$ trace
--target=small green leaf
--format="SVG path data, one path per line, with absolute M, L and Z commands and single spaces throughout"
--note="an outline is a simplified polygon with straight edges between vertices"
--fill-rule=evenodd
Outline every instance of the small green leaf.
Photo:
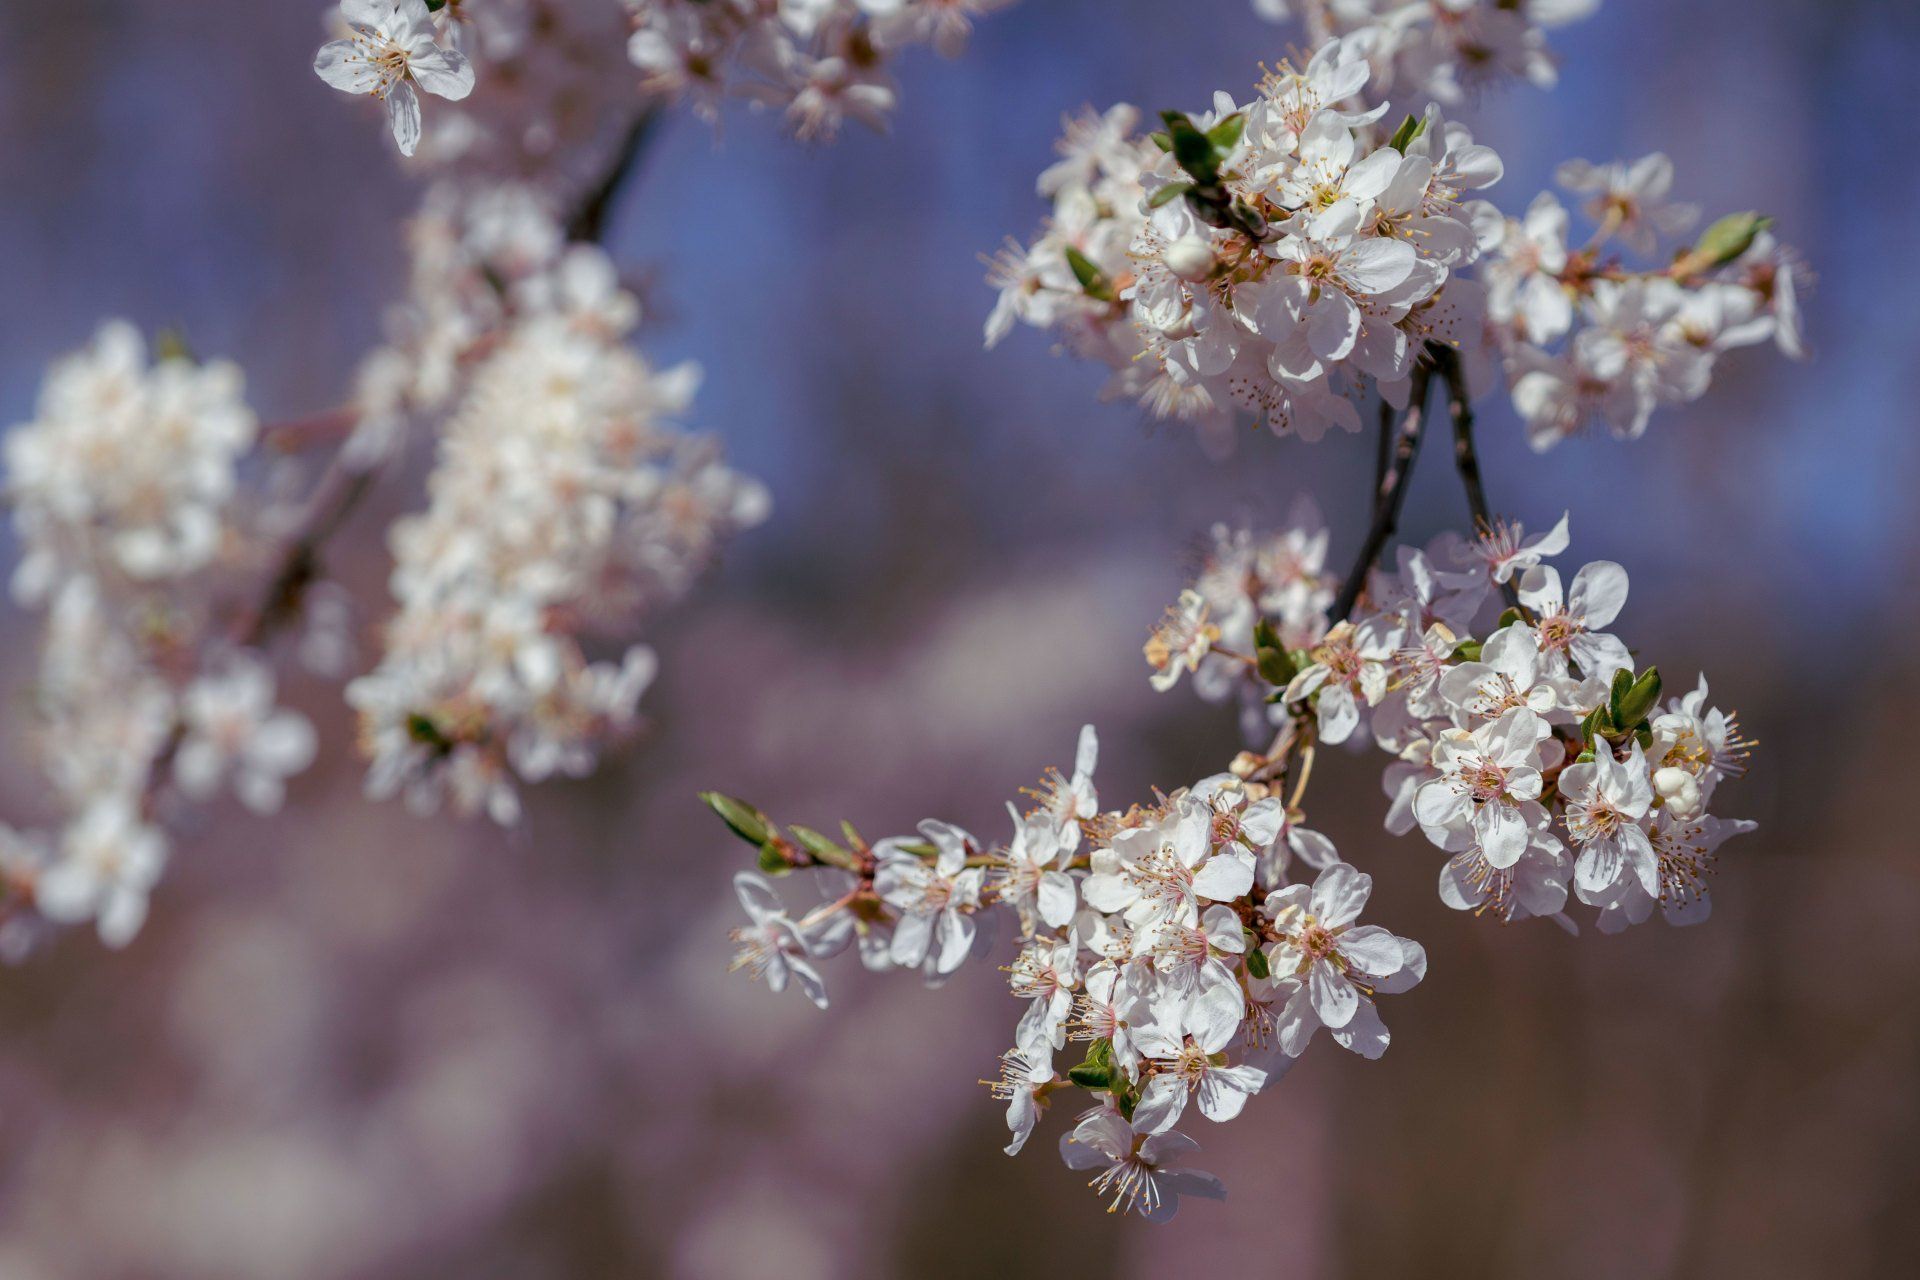
M 1184 195 L 1193 190 L 1193 184 L 1189 182 L 1171 183 L 1156 190 L 1148 200 L 1149 208 L 1159 208 Z
M 1155 131 L 1148 135 L 1149 140 L 1163 152 L 1171 152 L 1172 148 L 1171 136 L 1166 131 Z
M 1179 165 L 1201 186 L 1211 186 L 1218 182 L 1218 158 L 1212 141 L 1194 125 L 1188 117 L 1178 112 L 1169 111 L 1162 113 L 1171 141 L 1171 152 Z
M 1640 726 L 1657 706 L 1662 687 L 1661 679 L 1656 668 L 1650 667 L 1622 694 L 1617 690 L 1613 699 L 1612 716 L 1616 724 L 1623 728 Z
M 1494 630 L 1501 630 L 1514 623 L 1522 620 L 1522 615 L 1519 609 L 1510 607 L 1502 612 L 1498 619 Z
M 1461 643 L 1456 648 L 1452 656 L 1463 662 L 1480 662 L 1483 649 L 1482 641 L 1470 640 Z
M 1270 975 L 1270 968 L 1263 950 L 1256 945 L 1249 947 L 1246 953 L 1246 964 L 1249 975 L 1259 979 L 1267 979 Z
M 1241 139 L 1246 123 L 1245 113 L 1237 112 L 1224 118 L 1207 131 L 1207 138 L 1213 145 L 1217 155 L 1222 161 L 1229 155 Z
M 1084 1060 L 1068 1070 L 1068 1079 L 1074 1084 L 1090 1090 L 1107 1090 L 1113 1083 L 1112 1047 L 1110 1040 L 1099 1040 L 1092 1043 Z
M 183 330 L 172 326 L 158 331 L 154 338 L 154 357 L 156 361 L 181 361 L 189 363 L 198 363 L 197 357 Z
M 1425 126 L 1425 120 L 1408 114 L 1387 144 L 1392 148 L 1404 153 L 1409 145 L 1420 136 Z
M 823 861 L 843 862 L 851 856 L 835 842 L 820 832 L 803 826 L 791 825 L 788 830 L 795 840 L 814 857 Z
M 1087 295 L 1103 301 L 1113 301 L 1116 296 L 1104 272 L 1075 247 L 1068 245 L 1065 250 L 1065 254 L 1075 277 Z
M 774 832 L 770 820 L 754 806 L 716 791 L 699 792 L 699 798 L 721 818 L 738 837 L 754 845 L 765 845 L 773 838 Z
M 757 862 L 758 868 L 765 874 L 776 876 L 788 874 L 794 869 L 791 861 L 787 858 L 779 845 L 772 840 L 760 847 Z
M 1708 227 L 1687 257 L 1689 264 L 1697 269 L 1708 269 L 1730 263 L 1748 251 L 1758 234 L 1772 225 L 1773 219 L 1757 212 L 1749 211 L 1725 216 Z

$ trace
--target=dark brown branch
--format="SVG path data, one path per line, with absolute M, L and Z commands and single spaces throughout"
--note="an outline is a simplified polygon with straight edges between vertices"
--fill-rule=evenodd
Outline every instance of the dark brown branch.
M 661 114 L 659 107 L 648 107 L 635 118 L 599 180 L 583 195 L 566 221 L 566 232 L 569 240 L 577 242 L 596 242 L 604 236 L 612 207 L 620 191 L 638 171 L 650 144 L 657 132 Z
M 1375 490 L 1373 521 L 1364 544 L 1328 614 L 1335 621 L 1348 619 L 1364 590 L 1369 572 L 1396 529 L 1408 487 L 1408 480 L 1424 431 L 1425 403 L 1433 368 L 1424 362 L 1417 365 L 1412 375 L 1407 408 L 1400 415 L 1396 426 L 1390 415 L 1383 416 L 1383 428 L 1392 437 L 1387 464 Z
M 1485 491 L 1473 435 L 1474 419 L 1470 395 L 1466 386 L 1464 369 L 1456 350 L 1435 344 L 1429 347 L 1437 371 L 1445 382 L 1454 434 L 1454 457 L 1477 533 L 1481 536 L 1491 535 L 1495 529 L 1495 521 Z M 1517 586 L 1510 580 L 1501 584 L 1502 595 L 1511 606 L 1519 607 Z

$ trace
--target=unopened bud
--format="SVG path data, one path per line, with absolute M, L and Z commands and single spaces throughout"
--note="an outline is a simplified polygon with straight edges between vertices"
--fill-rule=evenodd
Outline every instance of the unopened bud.
M 1211 244 L 1206 238 L 1188 234 L 1173 242 L 1163 253 L 1163 261 L 1173 275 L 1184 281 L 1198 282 L 1206 279 L 1214 269 L 1216 260 Z
M 1661 796 L 1667 811 L 1676 818 L 1686 820 L 1698 817 L 1702 809 L 1702 800 L 1698 783 L 1692 774 L 1681 768 L 1669 766 L 1655 770 L 1652 779 L 1654 789 Z

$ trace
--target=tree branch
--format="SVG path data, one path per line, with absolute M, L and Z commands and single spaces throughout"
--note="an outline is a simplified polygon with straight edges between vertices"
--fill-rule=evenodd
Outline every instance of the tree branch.
M 1372 525 L 1359 554 L 1330 610 L 1329 617 L 1337 622 L 1349 618 L 1365 587 L 1368 574 L 1397 527 L 1407 490 L 1407 482 L 1423 435 L 1425 407 L 1433 367 L 1423 361 L 1413 371 L 1407 408 L 1401 413 L 1396 427 L 1389 415 L 1382 414 L 1383 437 L 1390 436 L 1390 449 L 1383 438 L 1383 449 L 1387 449 L 1387 463 L 1376 487 Z
M 1449 411 L 1454 431 L 1454 457 L 1477 533 L 1483 536 L 1491 534 L 1495 528 L 1495 521 L 1485 491 L 1473 435 L 1474 417 L 1463 367 L 1458 354 L 1453 348 L 1433 344 L 1427 347 L 1447 388 Z M 1503 597 L 1514 607 L 1519 607 L 1518 587 L 1510 580 L 1500 585 Z
M 652 106 L 643 110 L 635 118 L 599 180 L 587 190 L 566 220 L 567 239 L 577 242 L 597 242 L 604 236 L 612 207 L 621 189 L 638 171 L 657 130 L 662 108 Z

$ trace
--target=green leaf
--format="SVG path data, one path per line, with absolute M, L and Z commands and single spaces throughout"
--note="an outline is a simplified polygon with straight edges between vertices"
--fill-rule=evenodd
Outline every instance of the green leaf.
M 1241 139 L 1246 123 L 1246 114 L 1237 112 L 1224 118 L 1207 131 L 1207 138 L 1212 144 L 1219 159 L 1224 160 L 1232 151 Z
M 804 826 L 790 825 L 787 830 L 807 852 L 819 860 L 840 863 L 850 859 L 850 854 L 830 838 L 820 832 Z
M 1113 1084 L 1112 1046 L 1110 1040 L 1100 1040 L 1092 1043 L 1084 1060 L 1068 1070 L 1068 1079 L 1074 1084 L 1090 1090 L 1106 1090 Z
M 1604 703 L 1592 711 L 1581 723 L 1581 729 L 1584 741 L 1588 746 L 1592 745 L 1596 737 L 1605 737 L 1613 732 L 1613 726 L 1609 717 L 1608 707 Z
M 1213 186 L 1218 180 L 1218 158 L 1212 141 L 1194 125 L 1184 113 L 1169 111 L 1162 113 L 1171 141 L 1171 152 L 1179 165 L 1202 186 Z
M 154 357 L 157 362 L 178 361 L 189 363 L 198 363 L 197 357 L 183 330 L 171 326 L 158 331 L 154 338 Z
M 1510 607 L 1501 613 L 1494 629 L 1501 630 L 1514 623 L 1522 620 L 1522 615 L 1519 609 Z
M 1077 249 L 1070 245 L 1065 248 L 1066 257 L 1075 277 L 1087 295 L 1103 301 L 1113 301 L 1115 297 L 1111 284 L 1103 272 Z
M 1425 120 L 1408 114 L 1389 141 L 1388 146 L 1403 153 L 1412 142 L 1420 136 L 1425 126 Z
M 1610 685 L 1607 705 L 1609 712 L 1609 718 L 1615 726 L 1623 727 L 1631 725 L 1637 721 L 1624 718 L 1622 704 L 1633 685 L 1633 672 L 1623 668 L 1615 672 Z
M 1255 978 L 1264 979 L 1270 977 L 1270 968 L 1263 950 L 1256 945 L 1251 945 L 1246 953 L 1246 964 L 1249 975 Z
M 1618 681 L 1612 703 L 1612 717 L 1617 726 L 1624 728 L 1640 726 L 1656 708 L 1663 684 L 1656 668 L 1650 667 L 1622 693 L 1618 691 Z
M 1689 264 L 1697 269 L 1707 269 L 1727 264 L 1746 253 L 1759 233 L 1772 225 L 1773 219 L 1757 212 L 1749 211 L 1725 216 L 1708 227 L 1687 257 Z
M 1183 183 L 1170 183 L 1156 190 L 1148 200 L 1149 208 L 1159 208 L 1195 189 L 1191 182 Z
M 792 862 L 787 858 L 779 845 L 770 840 L 760 848 L 757 862 L 758 868 L 765 874 L 776 876 L 786 875 L 794 869 Z
M 721 818 L 738 837 L 754 845 L 765 845 L 774 837 L 774 831 L 770 820 L 755 807 L 745 802 L 714 791 L 700 792 L 698 797 Z
M 850 820 L 842 820 L 841 829 L 844 837 L 851 848 L 858 849 L 866 846 L 866 843 L 861 837 Z
M 1163 152 L 1172 152 L 1172 140 L 1170 134 L 1164 131 L 1155 131 L 1148 135 L 1149 140 Z
M 1482 641 L 1469 640 L 1460 643 L 1454 651 L 1452 656 L 1464 662 L 1480 662 L 1483 649 Z

